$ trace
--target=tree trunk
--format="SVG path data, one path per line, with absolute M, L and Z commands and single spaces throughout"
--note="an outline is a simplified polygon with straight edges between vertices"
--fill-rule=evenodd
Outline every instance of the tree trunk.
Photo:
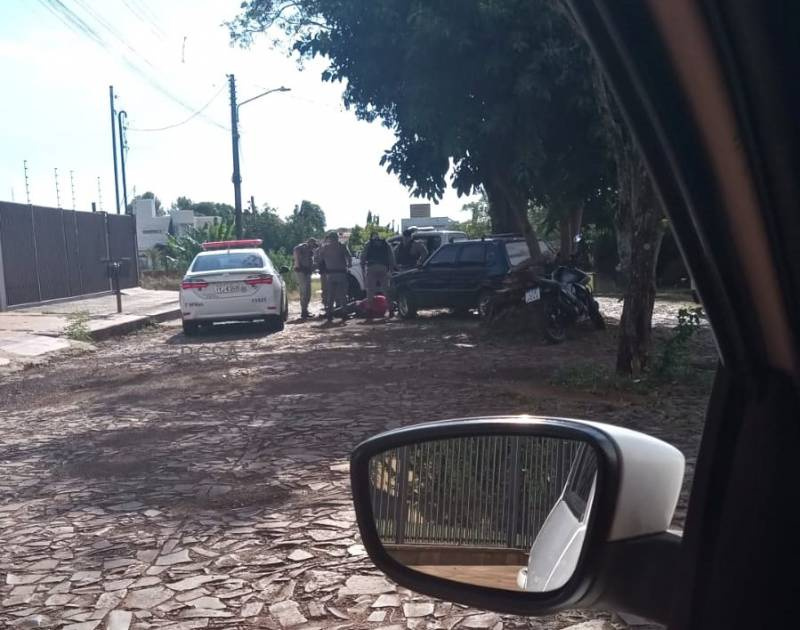
M 559 261 L 566 264 L 570 263 L 573 255 L 577 252 L 577 248 L 575 238 L 580 234 L 582 222 L 583 210 L 583 206 L 580 205 L 573 208 L 560 219 L 559 224 L 560 242 L 559 257 Z
M 541 259 L 541 252 L 537 235 L 528 218 L 527 211 L 528 199 L 526 194 L 515 187 L 510 177 L 505 177 L 501 175 L 494 175 L 486 182 L 485 187 L 489 203 L 489 211 L 493 233 L 517 233 L 523 235 L 527 243 L 533 263 L 539 263 Z
M 622 273 L 626 279 L 622 317 L 620 323 L 616 371 L 622 374 L 637 375 L 648 367 L 651 342 L 651 323 L 656 291 L 656 265 L 664 230 L 662 210 L 652 188 L 652 183 L 639 156 L 632 150 L 619 170 L 620 180 L 619 208 L 617 214 L 617 238 L 620 245 L 620 260 Z

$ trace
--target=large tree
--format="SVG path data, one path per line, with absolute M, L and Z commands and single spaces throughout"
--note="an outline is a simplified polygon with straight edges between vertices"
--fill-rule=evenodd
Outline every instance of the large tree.
M 648 368 L 651 346 L 652 316 L 656 294 L 656 267 L 666 225 L 663 210 L 653 188 L 652 182 L 641 154 L 624 120 L 610 88 L 598 64 L 592 61 L 589 76 L 592 82 L 595 103 L 601 119 L 601 126 L 614 166 L 615 188 L 615 206 L 613 216 L 619 260 L 618 267 L 625 290 L 619 337 L 616 368 L 619 373 L 636 374 Z M 556 5 L 581 38 L 585 35 L 565 2 L 559 0 Z
M 564 67 L 582 64 L 585 51 L 563 17 L 551 10 L 546 0 L 462 0 L 457 3 L 433 3 L 421 0 L 250 0 L 230 26 L 234 40 L 247 44 L 253 35 L 278 25 L 288 35 L 291 48 L 304 58 L 323 57 L 329 62 L 321 77 L 327 81 L 345 81 L 344 101 L 362 120 L 380 120 L 395 133 L 395 144 L 387 150 L 381 162 L 417 195 L 438 201 L 446 190 L 448 172 L 452 169 L 452 184 L 461 195 L 484 189 L 489 201 L 493 230 L 525 234 L 533 257 L 539 257 L 539 242 L 526 214 L 531 197 L 556 199 L 566 207 L 568 201 L 557 190 L 576 181 L 569 172 L 554 170 L 577 163 L 594 168 L 580 142 L 591 142 L 595 136 L 586 126 L 590 87 L 584 77 L 575 82 L 575 74 Z M 555 128 L 569 131 L 570 140 L 556 138 Z M 579 202 L 587 187 L 574 188 Z

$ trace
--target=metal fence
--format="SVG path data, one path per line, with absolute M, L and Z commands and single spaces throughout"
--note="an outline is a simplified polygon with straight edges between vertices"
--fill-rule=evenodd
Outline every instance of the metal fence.
M 571 467 L 584 444 L 577 441 L 539 437 L 485 436 L 433 441 L 389 451 L 373 458 L 370 468 L 373 509 L 380 537 L 386 543 L 407 544 L 464 545 L 528 550 L 547 516 L 563 491 Z
M 11 306 L 110 291 L 110 282 L 106 268 L 106 260 L 128 258 L 120 278 L 122 288 L 138 286 L 138 276 L 135 220 L 133 216 L 83 212 L 4 202 L 0 202 L 0 290 L 0 305 Z

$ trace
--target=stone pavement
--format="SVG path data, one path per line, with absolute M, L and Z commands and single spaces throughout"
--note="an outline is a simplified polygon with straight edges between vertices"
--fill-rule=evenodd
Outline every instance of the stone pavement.
M 451 318 L 423 318 L 415 323 L 292 324 L 275 336 L 239 325 L 185 339 L 174 322 L 99 345 L 96 352 L 9 377 L 0 384 L 0 627 L 132 630 L 187 630 L 191 628 L 381 628 L 385 630 L 560 628 L 599 617 L 592 630 L 623 624 L 608 615 L 568 612 L 533 620 L 473 610 L 412 593 L 389 582 L 372 565 L 359 542 L 349 491 L 347 455 L 357 442 L 381 430 L 420 421 L 481 414 L 536 412 L 615 421 L 632 427 L 652 422 L 646 402 L 571 397 L 531 378 L 531 372 L 577 353 L 586 357 L 584 344 L 539 347 L 485 338 L 475 323 Z M 685 441 L 675 443 L 691 457 L 698 437 L 685 430 L 690 419 L 703 413 L 691 399 L 681 407 L 659 406 L 663 437 L 678 416 Z M 604 332 L 593 337 L 592 352 L 613 354 L 614 338 Z
M 129 332 L 153 321 L 162 321 L 179 316 L 178 296 L 176 291 L 153 291 L 137 287 L 123 290 L 122 300 L 123 313 L 116 314 L 116 297 L 112 295 L 83 299 L 77 299 L 0 312 L 0 370 L 18 369 L 34 363 L 39 363 L 58 353 L 82 348 L 81 344 L 76 344 L 63 336 L 70 321 L 70 316 L 76 313 L 84 313 L 88 316 L 87 329 L 92 338 L 97 340 Z

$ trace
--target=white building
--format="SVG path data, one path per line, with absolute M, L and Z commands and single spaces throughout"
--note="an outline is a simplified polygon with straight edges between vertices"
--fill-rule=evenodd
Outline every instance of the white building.
M 177 236 L 185 235 L 190 228 L 201 228 L 220 219 L 216 217 L 195 215 L 192 210 L 177 210 L 166 216 L 157 216 L 154 199 L 135 199 L 133 203 L 133 213 L 136 219 L 138 248 L 141 268 L 145 269 L 149 268 L 151 262 L 147 252 L 156 246 L 166 244 L 170 231 Z
M 173 231 L 176 236 L 183 236 L 189 229 L 196 228 L 202 228 L 203 226 L 213 224 L 215 220 L 219 220 L 219 217 L 195 215 L 192 210 L 176 210 L 170 213 Z
M 170 216 L 156 216 L 155 199 L 137 199 L 133 201 L 133 213 L 136 219 L 138 249 L 140 253 L 145 251 L 151 249 L 158 244 L 166 244 L 171 221 Z

